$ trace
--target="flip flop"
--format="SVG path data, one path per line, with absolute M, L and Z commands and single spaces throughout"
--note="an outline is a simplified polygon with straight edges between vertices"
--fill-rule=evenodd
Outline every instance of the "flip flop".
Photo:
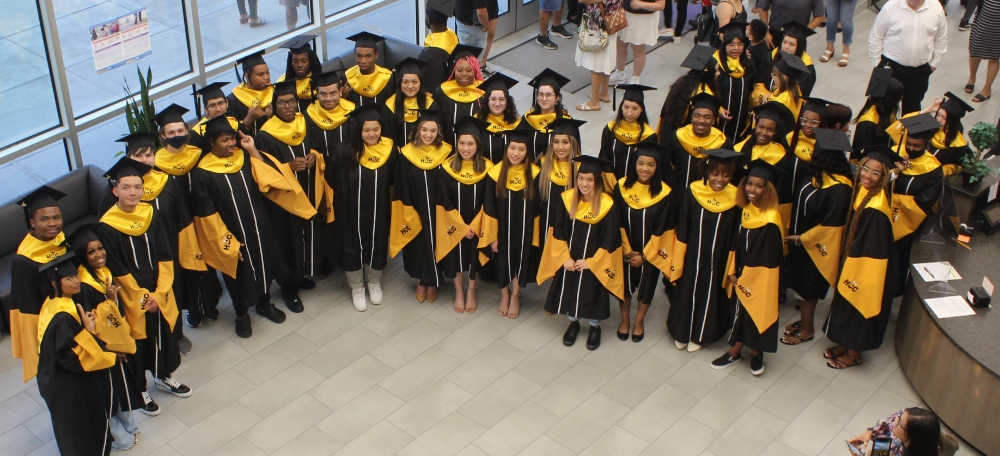
M 831 360 L 826 363 L 829 368 L 840 370 L 845 369 L 862 365 L 864 360 L 860 357 L 854 358 L 845 352 L 845 353 Z M 841 359 L 845 357 L 850 360 L 850 364 L 849 364 Z
M 792 346 L 796 345 L 813 340 L 815 336 L 814 335 L 807 339 L 802 338 L 801 331 L 797 329 L 790 333 L 780 338 L 779 341 L 783 344 Z M 787 339 L 789 337 L 798 339 L 798 342 L 794 342 Z
M 790 334 L 796 330 L 800 329 L 802 325 L 802 321 L 797 321 L 793 323 L 783 332 L 784 335 L 788 335 Z
M 964 86 L 964 91 L 969 94 L 972 94 L 974 90 L 974 84 L 968 84 Z
M 250 21 L 249 24 L 251 28 L 261 27 L 262 26 L 266 25 L 267 21 L 263 18 L 259 17 L 258 16 L 257 21 Z
M 831 360 L 846 353 L 846 347 L 840 346 L 834 346 L 824 351 L 823 357 L 826 359 Z M 839 352 L 839 354 L 834 352 L 835 348 L 836 349 L 844 350 Z
M 586 103 L 581 103 L 576 106 L 576 110 L 585 112 L 594 111 L 601 111 L 601 107 L 594 108 L 590 106 Z

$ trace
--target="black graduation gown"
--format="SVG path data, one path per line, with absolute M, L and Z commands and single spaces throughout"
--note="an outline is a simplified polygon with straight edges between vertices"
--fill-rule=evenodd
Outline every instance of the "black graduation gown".
M 249 106 L 239 99 L 233 92 L 227 96 L 228 108 L 226 115 L 232 117 L 242 125 L 249 111 Z M 269 118 L 264 116 L 259 118 L 249 125 L 243 125 L 242 131 L 249 135 L 254 136 L 258 133 L 263 125 Z M 266 100 L 269 105 L 271 101 L 271 96 L 267 95 Z M 273 89 L 269 89 L 261 92 L 266 92 L 273 93 Z
M 486 181 L 484 201 L 479 224 L 475 228 L 480 239 L 478 246 L 481 253 L 480 264 L 485 266 L 491 258 L 494 266 L 498 288 L 504 288 L 516 279 L 522 288 L 535 281 L 538 265 L 540 243 L 538 198 L 525 200 L 526 189 L 522 187 L 518 190 L 510 190 L 518 187 L 497 182 L 502 165 L 498 164 L 489 171 Z M 504 197 L 497 197 L 497 185 L 503 185 Z M 539 170 L 537 166 L 530 164 L 532 173 L 536 178 Z M 497 252 L 493 252 L 489 245 L 494 241 L 498 243 Z M 508 182 L 517 180 L 513 173 L 509 173 Z M 519 185 L 524 186 L 523 177 Z M 523 165 L 518 165 L 516 168 L 523 169 Z
M 434 93 L 437 89 L 448 77 L 448 73 L 450 56 L 449 52 L 438 47 L 429 46 L 425 46 L 421 51 L 417 59 L 424 61 L 426 65 L 422 70 L 421 78 L 421 83 L 425 91 Z
M 717 79 L 718 92 L 717 96 L 723 101 L 723 107 L 730 112 L 732 120 L 725 120 L 720 118 L 719 127 L 730 141 L 734 143 L 745 137 L 750 126 L 750 99 L 753 91 L 756 74 L 756 68 L 751 60 L 744 56 L 740 59 L 743 70 L 741 77 L 735 77 L 733 72 L 721 72 Z
M 538 157 L 546 153 L 551 137 L 551 130 L 546 126 L 550 123 L 558 118 L 573 118 L 563 109 L 560 116 L 558 113 L 547 114 L 536 114 L 530 111 L 522 115 L 521 121 L 516 128 L 523 129 L 532 131 L 532 156 Z
M 503 158 L 507 144 L 507 131 L 518 128 L 521 123 L 521 119 L 517 119 L 514 123 L 509 125 L 496 123 L 488 119 L 490 125 L 486 131 L 483 131 L 480 138 L 483 149 L 483 157 L 494 163 L 500 163 Z
M 620 126 L 613 132 L 614 120 L 607 124 L 603 130 L 600 146 L 599 157 L 613 163 L 613 172 L 616 179 L 624 178 L 630 163 L 635 160 L 637 144 L 645 142 L 655 144 L 659 142 L 654 129 L 647 124 L 639 125 L 633 123 L 631 130 L 625 126 Z
M 356 155 L 345 147 L 338 151 L 336 159 L 327 166 L 328 180 L 334 184 L 335 196 L 334 200 L 336 217 L 344 226 L 344 235 L 341 239 L 342 267 L 345 271 L 358 271 L 364 264 L 376 270 L 383 270 L 387 264 L 391 207 L 391 188 L 399 152 L 390 138 L 382 137 L 378 146 L 388 150 L 378 157 L 362 157 L 367 166 L 358 162 Z
M 552 225 L 560 208 L 563 204 L 560 198 L 562 194 L 566 189 L 566 184 L 569 179 L 575 178 L 575 175 L 569 172 L 568 164 L 560 167 L 554 165 L 551 169 L 548 186 L 548 198 L 543 201 L 539 195 L 539 235 L 540 241 L 539 252 L 544 251 L 544 245 L 552 229 Z M 543 165 L 547 157 L 543 156 L 538 163 L 540 170 Z M 542 184 L 540 178 L 536 185 L 541 195 L 542 190 L 540 187 Z
M 341 99 L 339 112 L 331 118 L 325 118 L 318 104 L 311 105 L 305 112 L 307 128 L 307 140 L 309 149 L 315 150 L 322 154 L 328 169 L 336 160 L 338 149 L 348 142 L 350 137 L 350 123 L 346 116 L 347 112 L 353 111 L 355 105 L 345 99 Z M 333 268 L 339 267 L 343 253 L 340 248 L 342 244 L 341 239 L 345 229 L 342 223 L 335 218 L 333 222 L 323 224 L 321 238 L 321 248 L 325 258 Z M 327 178 L 332 172 L 326 170 L 324 178 L 329 186 L 334 187 L 334 182 Z
M 824 329 L 828 339 L 837 344 L 859 352 L 877 349 L 881 346 L 890 318 L 896 267 L 898 261 L 892 226 L 890 219 L 891 209 L 887 198 L 881 194 L 872 198 L 867 207 L 852 215 L 859 218 L 854 242 L 849 248 L 840 270 L 834 295 Z M 863 188 L 858 190 L 853 207 L 857 209 L 867 193 Z
M 394 256 L 398 246 L 396 239 L 406 243 L 402 246 L 404 269 L 412 278 L 418 279 L 420 285 L 436 287 L 440 286 L 443 278 L 443 268 L 436 259 L 437 225 L 438 220 L 436 207 L 443 204 L 446 198 L 443 192 L 446 176 L 441 164 L 451 155 L 451 147 L 445 143 L 439 148 L 414 146 L 410 143 L 402 148 L 393 179 L 392 203 L 393 208 L 390 237 L 390 254 Z M 398 235 L 397 226 L 407 224 L 396 217 L 403 216 L 404 207 L 414 211 L 419 218 L 421 228 L 414 237 L 406 236 L 406 242 Z
M 384 118 L 392 117 L 392 125 L 391 129 L 393 141 L 397 144 L 406 144 L 410 142 L 410 136 L 415 128 L 419 115 L 418 109 L 439 109 L 438 105 L 434 100 L 430 93 L 427 93 L 424 108 L 417 104 L 415 109 L 404 108 L 405 113 L 401 116 L 396 114 L 396 101 L 395 94 L 389 97 L 386 101 L 386 108 L 389 112 L 389 116 Z M 446 130 L 442 128 L 441 132 L 446 141 L 450 140 L 451 134 L 445 134 Z M 385 132 L 382 136 L 386 136 Z
M 853 189 L 849 179 L 843 176 L 833 177 L 824 173 L 823 180 L 815 185 L 811 180 L 803 182 L 796 193 L 788 236 L 800 235 L 801 245 L 790 246 L 782 268 L 782 283 L 791 288 L 804 300 L 821 300 L 825 298 L 830 287 L 835 281 L 839 267 L 840 251 Z
M 933 223 L 934 208 L 942 194 L 943 174 L 941 166 L 933 156 L 926 152 L 919 157 L 909 161 L 910 167 L 905 170 L 892 182 L 891 217 L 899 262 L 896 271 L 895 287 L 893 296 L 899 296 L 903 294 L 906 278 L 909 271 L 911 247 L 928 223 Z
M 736 296 L 736 313 L 732 332 L 729 339 L 730 345 L 742 343 L 751 349 L 766 352 L 776 352 L 778 341 L 778 303 L 780 267 L 783 254 L 783 229 L 779 226 L 780 216 L 776 210 L 766 212 L 762 217 L 767 220 L 762 226 L 751 228 L 746 227 L 748 207 L 743 209 L 743 221 L 738 228 L 738 232 L 732 246 L 733 259 L 728 272 L 737 274 L 738 280 L 732 293 Z
M 620 301 L 624 296 L 624 279 L 621 230 L 618 209 L 614 207 L 614 198 L 604 193 L 600 195 L 600 211 L 595 213 L 588 203 L 581 204 L 575 220 L 571 220 L 567 206 L 573 197 L 574 190 L 569 190 L 559 197 L 562 209 L 555 218 L 552 234 L 546 243 L 538 278 L 540 282 L 551 276 L 552 280 L 544 307 L 546 312 L 584 319 L 604 320 L 610 317 L 610 298 L 613 294 Z M 567 271 L 562 265 L 569 259 L 587 261 L 589 269 L 578 271 Z
M 471 167 L 471 162 L 463 162 L 464 168 L 457 172 L 452 170 L 448 160 L 443 166 L 447 176 L 444 180 L 444 193 L 447 203 L 446 210 L 457 209 L 466 225 L 470 225 L 482 209 L 487 191 L 487 177 L 485 171 L 481 174 L 477 175 Z M 464 239 L 440 262 L 446 278 L 453 279 L 458 273 L 469 272 L 470 281 L 476 279 L 481 265 L 479 261 L 478 240 L 475 236 L 470 239 Z M 492 166 L 492 162 L 486 162 L 486 172 Z
M 680 198 L 677 218 L 675 246 L 672 252 L 671 270 L 668 278 L 677 284 L 671 290 L 667 321 L 667 328 L 674 340 L 685 343 L 690 341 L 702 345 L 720 340 L 731 327 L 734 317 L 734 300 L 723 285 L 726 275 L 726 264 L 740 219 L 740 208 L 735 205 L 736 187 L 731 185 L 721 192 L 714 192 L 699 179 L 684 191 Z
M 614 195 L 615 205 L 619 213 L 623 235 L 623 255 L 636 251 L 642 253 L 646 259 L 640 267 L 632 267 L 627 260 L 624 268 L 625 276 L 625 296 L 635 296 L 638 302 L 648 304 L 652 302 L 661 272 L 669 273 L 670 263 L 669 256 L 672 252 L 674 243 L 674 199 L 670 195 L 671 189 L 665 185 L 658 196 L 654 197 L 649 194 L 648 186 L 636 182 L 628 189 L 624 188 L 625 178 L 621 178 L 615 190 Z
M 674 189 L 681 189 L 686 188 L 693 182 L 701 180 L 701 176 L 697 168 L 697 163 L 704 155 L 701 151 L 722 148 L 731 148 L 731 143 L 720 130 L 712 127 L 710 134 L 704 138 L 697 137 L 693 132 L 693 126 L 689 124 L 677 129 L 675 133 L 668 138 L 665 145 L 669 150 L 670 161 L 673 168 L 673 173 L 664 173 L 666 182 Z
M 12 355 L 22 360 L 23 381 L 26 382 L 35 376 L 38 368 L 38 318 L 42 305 L 52 289 L 48 279 L 39 270 L 40 266 L 66 254 L 65 233 L 60 233 L 52 240 L 45 242 L 39 240 L 29 233 L 23 239 L 12 262 L 11 269 L 10 302 L 5 304 L 9 309 Z
M 773 64 L 771 50 L 765 40 L 756 44 L 750 45 L 747 49 L 754 67 L 753 84 L 762 84 L 768 88 L 771 82 L 772 74 L 771 75 Z
M 457 136 L 454 132 L 454 126 L 460 120 L 468 116 L 475 116 L 481 108 L 480 104 L 483 91 L 475 87 L 478 82 L 471 86 L 462 87 L 457 85 L 454 79 L 443 83 L 433 92 L 433 99 L 438 109 L 444 112 L 443 118 L 442 133 L 447 143 L 457 145 Z
M 374 103 L 385 105 L 386 99 L 394 93 L 394 88 L 392 82 L 392 71 L 388 69 L 376 66 L 375 71 L 366 77 L 360 74 L 359 67 L 356 65 L 345 71 L 345 77 L 352 90 L 348 93 L 347 99 L 359 107 Z
M 42 397 L 45 401 L 50 413 L 56 442 L 60 453 L 66 455 L 109 455 L 111 451 L 111 437 L 108 420 L 114 403 L 109 370 L 115 364 L 116 354 L 104 351 L 101 342 L 88 332 L 78 320 L 78 312 L 70 298 L 55 298 L 46 304 L 54 306 L 56 301 L 64 301 L 58 305 L 59 311 L 52 316 L 44 330 L 40 346 L 37 384 Z
M 851 160 L 857 160 L 861 158 L 863 149 L 868 146 L 885 144 L 883 145 L 892 146 L 892 138 L 884 129 L 879 126 L 879 116 L 873 106 L 860 116 L 856 124 L 852 142 L 853 150 L 851 156 Z

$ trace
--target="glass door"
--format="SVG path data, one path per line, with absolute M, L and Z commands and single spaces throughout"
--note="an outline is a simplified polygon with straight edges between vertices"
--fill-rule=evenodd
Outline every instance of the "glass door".
M 497 31 L 495 39 L 499 39 L 516 31 L 523 28 L 537 23 L 538 19 L 538 0 L 498 0 L 499 6 L 499 13 Z

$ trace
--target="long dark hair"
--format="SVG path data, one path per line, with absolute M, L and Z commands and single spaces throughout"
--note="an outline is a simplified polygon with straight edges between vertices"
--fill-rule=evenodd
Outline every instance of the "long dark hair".
M 844 246 L 841 261 L 847 258 L 856 239 L 856 236 L 862 212 L 867 208 L 870 201 L 877 193 L 881 192 L 888 200 L 889 196 L 888 185 L 890 181 L 887 167 L 884 171 L 878 187 L 874 190 L 867 193 L 856 209 L 853 204 L 859 192 L 863 187 L 860 178 L 860 170 L 854 177 L 854 188 L 851 199 L 851 206 L 849 212 L 847 234 L 844 239 Z M 859 162 L 859 169 L 872 159 L 870 157 L 864 157 Z
M 808 169 L 810 174 L 817 182 L 821 182 L 823 173 L 832 175 L 837 174 L 848 178 L 849 179 L 853 177 L 850 165 L 845 155 L 840 151 L 833 151 L 821 149 L 816 149 L 812 156 L 812 160 L 809 164 Z
M 691 70 L 681 76 L 671 85 L 660 113 L 660 123 L 657 134 L 661 136 L 664 122 L 676 129 L 686 125 L 689 121 L 689 100 L 704 83 L 713 93 L 718 93 L 718 84 L 715 76 L 709 72 Z
M 310 73 L 312 77 L 320 74 L 323 72 L 321 63 L 317 55 L 314 51 L 310 50 L 306 52 L 309 56 L 310 66 Z M 297 54 L 289 50 L 286 63 L 285 80 L 292 80 L 297 79 L 292 63 L 294 55 L 300 55 L 301 53 Z
M 467 135 L 472 137 L 476 145 L 476 154 L 470 159 L 473 163 L 473 171 L 477 173 L 482 173 L 486 167 L 486 161 L 482 153 L 482 143 L 480 137 L 477 135 Z M 448 160 L 448 165 L 455 173 L 461 171 L 463 158 L 457 150 L 458 145 L 456 139 L 455 152 Z M 464 135 L 459 135 L 460 137 Z
M 649 188 L 650 196 L 653 197 L 659 194 L 662 190 L 663 186 L 661 161 L 658 159 L 654 159 L 656 163 L 656 167 L 654 172 L 650 179 Z M 638 180 L 638 175 L 636 169 L 636 165 L 640 155 L 638 155 L 630 160 L 629 166 L 627 168 L 625 181 L 623 185 L 625 189 L 630 189 Z
M 348 150 L 353 154 L 356 161 L 360 163 L 363 155 L 365 145 L 362 136 L 363 129 L 365 122 L 363 121 L 357 122 L 354 130 L 348 139 L 347 143 L 349 148 Z M 384 133 L 385 125 L 382 120 L 373 120 L 379 123 L 382 131 L 379 134 Z
M 891 78 L 885 96 L 881 97 L 869 97 L 857 116 L 852 123 L 857 124 L 859 120 L 870 108 L 874 108 L 879 117 L 879 131 L 884 131 L 893 122 L 899 111 L 904 89 L 902 83 L 894 78 Z
M 946 111 L 947 118 L 945 124 L 942 128 L 945 133 L 944 147 L 948 148 L 954 139 L 959 135 L 964 133 L 964 127 L 959 116 Z
M 939 420 L 933 412 L 917 407 L 912 407 L 905 410 L 908 418 L 904 429 L 908 438 L 903 450 L 903 456 L 935 456 L 939 455 L 941 440 L 941 428 Z
M 625 121 L 625 120 L 622 108 L 623 105 L 626 100 L 623 99 L 619 105 L 616 116 L 615 120 L 611 128 L 612 132 L 617 129 L 620 124 Z M 641 110 L 640 114 L 636 120 L 640 127 L 648 125 L 648 117 L 646 112 L 646 108 L 644 102 L 635 102 L 640 106 Z
M 563 99 L 561 93 L 561 89 L 547 84 L 543 84 L 540 86 L 549 86 L 554 90 L 557 101 L 554 106 L 555 119 L 559 119 L 564 117 L 565 110 L 562 103 Z M 541 114 L 541 108 L 539 107 L 537 102 L 538 88 L 534 88 L 532 94 L 532 105 L 528 112 L 524 115 Z M 508 94 L 508 99 L 510 98 Z
M 405 123 L 405 101 L 406 97 L 402 90 L 402 85 L 403 77 L 407 74 L 416 74 L 420 82 L 416 97 L 418 109 L 428 109 L 426 92 L 423 85 L 422 76 L 418 73 L 402 73 L 395 75 L 395 97 L 393 109 L 394 115 L 400 124 Z
M 798 143 L 801 130 L 801 120 L 796 118 L 790 142 L 788 140 L 788 151 L 794 153 Z M 816 111 L 812 109 L 806 109 L 807 103 L 800 111 L 800 118 L 805 111 L 817 113 L 820 117 L 820 125 L 815 127 L 814 130 L 818 128 L 823 129 L 827 128 L 828 125 L 826 117 L 824 113 Z
M 508 170 L 512 166 L 517 166 L 510 164 L 507 153 L 510 144 L 515 142 L 525 144 L 526 150 L 525 156 L 521 163 L 524 167 L 525 171 L 525 186 L 523 199 L 527 201 L 533 199 L 536 191 L 533 180 L 532 171 L 533 162 L 532 149 L 530 144 L 508 139 L 500 165 L 500 169 L 497 181 L 496 192 L 496 196 L 502 199 L 507 199 L 507 189 L 506 187 Z
M 503 114 L 503 120 L 508 124 L 513 124 L 520 118 L 514 100 L 510 95 L 508 90 L 501 90 L 506 100 L 506 105 Z M 487 120 L 489 115 L 491 114 L 489 110 L 489 98 L 491 95 L 489 91 L 485 91 L 484 95 L 481 98 L 479 103 L 481 107 L 485 107 L 485 109 L 481 109 L 474 115 L 481 120 Z
M 734 41 L 739 41 L 743 43 L 745 47 L 750 45 L 741 34 L 733 34 L 728 41 L 723 42 L 721 39 L 717 49 L 719 57 L 719 65 L 723 74 L 729 77 L 730 70 L 728 66 L 728 55 L 726 51 L 726 46 Z M 753 78 L 756 73 L 756 69 L 752 61 L 744 50 L 739 57 L 740 64 L 744 69 L 744 77 L 748 77 Z

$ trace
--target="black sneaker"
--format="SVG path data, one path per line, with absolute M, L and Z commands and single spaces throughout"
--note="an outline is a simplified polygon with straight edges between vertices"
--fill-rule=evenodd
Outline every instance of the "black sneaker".
M 193 328 L 199 328 L 202 324 L 202 315 L 198 312 L 188 311 L 184 318 L 185 323 L 188 327 Z
M 763 354 L 757 355 L 752 354 L 751 357 L 751 365 L 750 363 L 751 372 L 754 376 L 758 376 L 764 373 Z
M 556 50 L 558 47 L 549 37 L 548 35 L 538 35 L 535 40 L 536 44 L 537 44 L 549 50 Z
M 184 356 L 189 355 L 192 351 L 193 345 L 190 339 L 186 335 L 182 335 L 181 339 L 178 342 L 178 347 L 180 354 Z
M 961 20 L 958 26 L 958 30 L 963 31 L 969 30 L 971 26 L 971 24 L 965 20 Z
M 587 349 L 592 351 L 598 349 L 601 343 L 601 330 L 600 326 L 591 326 L 588 336 L 587 343 Z
M 236 318 L 236 333 L 239 337 L 244 338 L 248 338 L 252 336 L 252 327 L 251 320 L 249 315 L 243 315 Z
M 170 376 L 160 379 L 155 379 L 155 387 L 160 390 L 182 398 L 190 397 L 192 394 L 192 390 L 187 386 L 175 380 Z
M 574 345 L 577 337 L 580 330 L 580 326 L 579 321 L 571 321 L 568 328 L 564 334 L 563 341 L 564 345 L 568 347 Z
M 574 36 L 561 25 L 552 26 L 550 30 L 550 35 L 554 35 L 564 39 L 572 39 Z
M 217 321 L 220 317 L 220 313 L 217 308 L 213 307 L 205 310 L 203 316 L 211 321 Z
M 154 400 L 150 396 L 147 391 L 141 393 L 144 403 L 141 409 L 143 413 L 149 416 L 158 416 L 161 412 L 160 408 Z
M 256 308 L 256 312 L 260 315 L 270 320 L 275 323 L 283 323 L 286 318 L 285 313 L 276 308 L 276 306 L 272 303 L 268 302 L 263 304 L 257 304 Z
M 713 361 L 712 360 L 711 366 L 713 369 L 720 370 L 725 369 L 741 361 L 742 361 L 742 357 L 738 355 L 738 356 L 734 358 L 727 352 L 721 356 Z
M 302 290 L 310 290 L 315 288 L 316 284 L 314 280 L 307 278 L 302 278 L 300 282 L 299 288 Z
M 294 313 L 300 313 L 304 311 L 304 306 L 298 294 L 288 294 L 282 293 L 282 298 L 286 305 L 289 310 Z

